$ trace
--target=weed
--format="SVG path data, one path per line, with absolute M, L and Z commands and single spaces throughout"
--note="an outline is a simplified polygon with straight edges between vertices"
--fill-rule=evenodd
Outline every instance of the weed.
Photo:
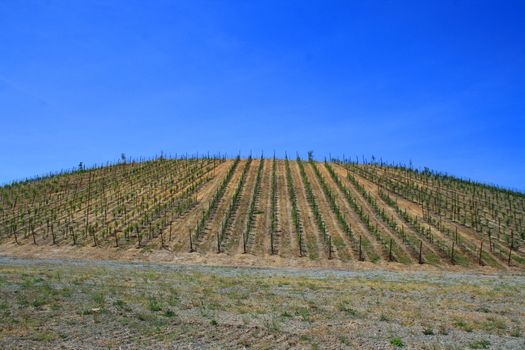
M 26 297 L 24 296 L 19 296 L 17 299 L 17 304 L 22 307 L 25 307 L 29 305 L 29 303 Z
M 131 312 L 132 310 L 132 309 L 125 301 L 121 299 L 118 299 L 112 304 L 119 309 L 127 312 Z
M 172 292 L 168 300 L 168 304 L 171 306 L 176 306 L 180 304 L 180 298 L 175 291 L 172 291 Z
M 339 341 L 343 344 L 347 346 L 351 345 L 350 344 L 350 341 L 347 336 L 342 335 L 340 336 L 339 337 Z
M 94 302 L 100 305 L 103 305 L 105 302 L 105 295 L 103 293 L 99 292 L 93 294 L 93 298 Z
M 292 318 L 292 315 L 286 311 L 282 313 L 281 316 L 281 317 L 286 318 Z
M 473 330 L 473 326 L 467 323 L 463 320 L 459 319 L 454 324 L 455 327 L 463 330 L 467 332 L 472 332 Z
M 399 337 L 395 337 L 390 340 L 390 344 L 397 347 L 404 347 L 405 345 L 403 341 Z
M 81 311 L 80 310 L 80 314 L 85 316 L 87 315 L 91 315 L 95 312 L 91 309 L 85 309 Z
M 279 323 L 277 319 L 274 317 L 272 317 L 271 320 L 267 320 L 265 323 L 265 326 L 269 333 L 275 333 L 279 332 L 281 328 Z
M 338 305 L 338 307 L 339 311 L 343 312 L 349 316 L 353 318 L 357 318 L 360 316 L 358 311 L 351 307 L 350 303 L 348 302 L 343 302 Z
M 483 306 L 478 308 L 477 309 L 476 311 L 484 313 L 490 313 L 490 310 L 486 307 Z
M 153 316 L 149 314 L 143 313 L 137 313 L 137 318 L 141 321 L 151 321 L 153 318 Z
M 301 317 L 303 321 L 308 322 L 310 322 L 310 313 L 308 308 L 304 307 L 302 308 L 300 308 L 296 313 L 297 315 Z
M 390 320 L 390 319 L 387 315 L 383 314 L 381 314 L 379 320 L 385 322 L 389 322 Z
M 58 336 L 56 333 L 52 332 L 48 332 L 42 331 L 43 332 L 38 332 L 34 335 L 33 340 L 40 341 L 45 341 L 47 342 L 55 340 L 59 337 Z
M 126 305 L 125 301 L 122 300 L 122 299 L 118 299 L 112 304 L 118 308 L 123 309 Z
M 155 298 L 150 298 L 149 302 L 148 303 L 148 307 L 150 311 L 155 312 L 159 311 L 162 309 L 161 306 Z
M 488 319 L 481 324 L 481 328 L 487 331 L 501 330 L 505 330 L 507 327 L 506 323 L 503 320 L 492 317 L 489 317 Z
M 510 336 L 515 337 L 521 337 L 522 334 L 520 329 L 519 328 L 515 328 L 510 332 Z
M 301 335 L 299 339 L 300 339 L 301 342 L 310 342 L 311 338 L 310 336 L 306 335 L 302 334 L 304 335 Z
M 164 316 L 169 317 L 173 317 L 175 316 L 175 312 L 170 309 L 166 309 L 164 313 Z
M 30 304 L 35 308 L 39 308 L 44 305 L 46 304 L 46 300 L 42 299 L 36 299 Z
M 425 327 L 423 331 L 423 334 L 426 335 L 434 335 L 434 330 L 430 327 Z
M 20 284 L 20 285 L 22 289 L 26 289 L 32 287 L 34 283 L 34 280 L 32 279 L 24 279 Z
M 482 339 L 483 340 L 476 341 L 469 344 L 469 347 L 473 349 L 488 349 L 491 344 L 488 340 Z

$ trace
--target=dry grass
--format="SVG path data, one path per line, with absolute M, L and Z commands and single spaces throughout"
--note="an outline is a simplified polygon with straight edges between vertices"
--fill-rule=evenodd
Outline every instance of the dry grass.
M 522 331 L 525 325 L 525 280 L 524 276 L 459 274 L 376 272 L 356 272 L 205 267 L 199 266 L 145 265 L 110 262 L 79 262 L 9 259 L 3 257 L 0 261 L 0 293 L 3 297 L 0 306 L 0 348 L 99 348 L 103 347 L 146 348 L 243 348 L 342 348 L 346 347 L 393 348 L 401 345 L 407 348 L 448 349 L 465 347 L 515 349 L 525 346 Z

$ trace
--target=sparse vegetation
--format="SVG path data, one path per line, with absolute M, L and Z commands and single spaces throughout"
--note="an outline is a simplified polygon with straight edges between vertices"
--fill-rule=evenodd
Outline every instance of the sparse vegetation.
M 322 348 L 362 347 L 451 348 L 487 348 L 516 349 L 523 346 L 523 337 L 513 335 L 513 330 L 522 330 L 525 322 L 521 316 L 525 299 L 525 281 L 522 275 L 490 274 L 479 275 L 459 273 L 454 277 L 427 272 L 409 275 L 403 272 L 371 271 L 339 271 L 232 268 L 106 262 L 78 261 L 72 264 L 65 261 L 23 260 L 0 257 L 0 336 L 0 348 L 59 348 L 65 343 L 74 348 L 107 348 L 192 347 L 198 340 L 200 348 L 231 348 L 246 347 L 261 348 L 278 344 L 294 349 L 315 346 Z M 479 315 L 479 305 L 500 305 L 505 301 L 505 313 L 498 306 Z M 435 337 L 429 325 L 436 327 Z

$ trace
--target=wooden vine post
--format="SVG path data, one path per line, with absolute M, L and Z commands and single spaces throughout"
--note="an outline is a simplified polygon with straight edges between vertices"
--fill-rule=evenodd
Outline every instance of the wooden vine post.
M 302 240 L 302 235 L 299 235 L 299 254 L 300 252 L 299 256 L 301 257 L 305 256 L 303 254 L 303 250 L 302 245 L 303 247 Z
M 483 241 L 481 241 L 480 246 L 479 253 L 478 262 L 480 266 L 484 266 L 482 259 L 483 245 Z
M 422 242 L 420 239 L 419 252 L 419 257 L 418 262 L 419 264 L 423 264 L 422 253 Z
M 391 237 L 389 244 L 389 260 L 390 262 L 393 261 L 392 252 L 392 239 Z
M 330 259 L 334 258 L 332 256 L 332 242 L 331 244 L 332 240 L 330 235 L 328 238 L 329 250 L 329 259 Z
M 274 238 L 273 231 L 271 231 L 270 237 L 271 251 L 271 255 L 274 255 L 275 254 L 274 247 Z
M 362 237 L 360 234 L 359 239 L 359 261 L 364 261 L 364 258 L 362 252 Z
M 189 252 L 191 253 L 195 251 L 193 247 L 193 243 L 192 238 L 191 230 L 189 230 L 189 238 L 190 248 Z

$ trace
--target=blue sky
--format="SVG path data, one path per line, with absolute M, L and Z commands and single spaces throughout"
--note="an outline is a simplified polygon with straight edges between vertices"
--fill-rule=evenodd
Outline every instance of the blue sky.
M 81 161 L 88 164 L 117 159 L 122 152 L 130 156 L 152 156 L 159 153 L 236 152 L 305 153 L 311 148 L 319 158 L 325 155 L 374 155 L 390 161 L 409 163 L 507 187 L 525 189 L 525 1 L 221 1 L 48 1 L 0 1 L 0 183 L 74 166 Z

